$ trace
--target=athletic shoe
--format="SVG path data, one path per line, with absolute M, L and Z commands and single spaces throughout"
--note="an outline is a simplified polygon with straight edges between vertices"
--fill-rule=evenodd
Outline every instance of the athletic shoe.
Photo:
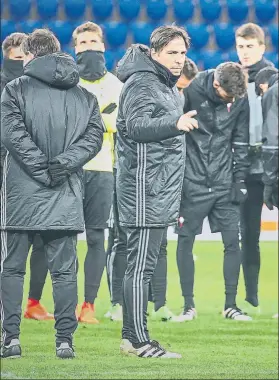
M 278 313 L 276 314 L 271 318 L 278 319 L 278 314 Z
M 130 350 L 133 349 L 132 343 L 127 339 L 122 339 L 120 346 L 120 352 L 123 354 L 128 355 Z
M 43 320 L 54 320 L 54 315 L 47 312 L 46 308 L 42 305 L 39 301 L 31 299 L 28 299 L 28 303 L 26 309 L 24 313 L 24 318 L 29 319 L 33 319 L 42 321 Z
M 113 305 L 111 311 L 111 315 L 110 319 L 113 321 L 121 321 L 123 320 L 122 307 L 120 304 L 115 304 L 117 305 Z
M 127 355 L 130 356 L 136 356 L 142 358 L 156 358 L 175 359 L 179 359 L 183 357 L 180 354 L 167 351 L 163 348 L 162 348 L 158 342 L 153 340 L 142 347 L 138 348 L 134 348 L 131 344 L 131 348 L 128 350 Z
M 253 319 L 245 313 L 240 309 L 236 307 L 234 308 L 227 308 L 227 309 L 223 311 L 223 317 L 227 319 L 231 319 L 239 321 L 250 321 Z
M 197 312 L 195 308 L 187 308 L 178 316 L 174 316 L 171 321 L 174 322 L 180 322 L 191 321 L 197 318 Z
M 110 319 L 111 317 L 111 311 L 113 306 L 111 306 L 111 307 L 104 316 L 104 318 Z
M 1 358 L 8 358 L 13 359 L 22 357 L 21 356 L 21 348 L 20 343 L 18 339 L 12 339 L 9 345 L 3 345 L 1 348 Z
M 256 304 L 253 304 L 249 301 L 246 299 L 244 303 L 242 308 L 244 313 L 251 315 L 256 315 L 261 313 L 261 310 L 259 305 L 255 303 Z M 258 306 L 253 306 L 256 305 Z M 242 307 L 242 304 L 241 305 Z
M 82 323 L 95 324 L 99 324 L 99 322 L 95 317 L 95 311 L 94 304 L 92 304 L 88 302 L 84 302 L 82 306 L 81 312 L 79 317 L 78 320 L 78 321 Z
M 74 350 L 71 345 L 67 342 L 63 342 L 57 347 L 56 348 L 56 356 L 61 359 L 72 359 L 75 357 L 75 353 Z
M 151 319 L 155 321 L 155 320 L 160 321 L 164 321 L 164 322 L 168 321 L 172 319 L 174 315 L 168 308 L 167 306 L 164 306 L 157 310 L 158 311 L 153 310 L 151 314 Z

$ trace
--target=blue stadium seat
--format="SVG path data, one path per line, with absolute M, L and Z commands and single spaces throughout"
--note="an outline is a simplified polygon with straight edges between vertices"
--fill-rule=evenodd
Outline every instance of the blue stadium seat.
M 45 20 L 55 17 L 57 15 L 58 7 L 58 0 L 46 0 L 48 1 L 42 0 L 37 0 L 37 7 L 38 13 L 40 17 L 41 18 Z
M 228 52 L 228 56 L 227 59 L 228 61 L 239 62 L 239 59 L 237 53 L 235 49 L 232 49 L 232 50 Z
M 245 21 L 247 17 L 249 12 L 249 8 L 248 4 L 246 0 L 227 0 L 228 14 L 229 18 L 231 22 L 240 23 Z
M 191 47 L 189 51 L 187 51 L 186 56 L 192 60 L 197 64 L 198 63 L 200 59 L 200 52 L 193 49 Z
M 18 29 L 19 31 L 27 34 L 31 33 L 36 29 L 44 28 L 43 27 L 43 22 L 39 20 L 25 20 L 27 21 L 22 21 L 18 23 Z
M 66 45 L 70 43 L 72 35 L 72 33 L 74 29 L 73 24 L 67 21 L 63 21 L 55 20 L 57 21 L 52 21 L 47 24 L 47 26 L 56 36 L 62 45 Z
M 125 23 L 115 22 L 108 22 L 103 25 L 107 42 L 110 47 L 112 48 L 116 48 L 125 44 L 127 37 L 128 32 L 128 28 L 126 24 Z
M 167 10 L 167 4 L 165 0 L 147 0 L 146 6 L 147 16 L 152 20 L 157 21 L 162 19 L 166 16 Z
M 203 66 L 204 70 L 215 68 L 221 63 L 225 61 L 225 55 L 218 51 L 203 51 L 200 53 L 200 57 L 203 62 Z
M 63 0 L 64 7 L 66 16 L 71 19 L 77 19 L 83 16 L 85 12 L 86 6 L 86 0 Z
M 116 63 L 124 56 L 127 50 L 125 49 L 119 48 L 121 49 L 117 49 L 115 52 L 115 57 Z
M 209 40 L 209 33 L 207 25 L 201 24 L 187 24 L 189 25 L 185 25 L 185 27 L 188 32 L 191 39 L 191 45 L 192 45 L 194 49 L 200 49 L 206 46 Z
M 185 22 L 189 20 L 193 17 L 195 7 L 194 6 L 193 0 L 173 0 L 173 8 L 175 19 L 180 22 Z
M 109 71 L 113 70 L 113 69 L 115 65 L 115 55 L 113 51 L 106 50 L 104 54 L 105 56 L 107 70 Z
M 133 37 L 133 42 L 136 43 L 144 44 L 148 46 L 149 46 L 150 40 L 150 36 L 154 28 L 153 28 L 152 24 L 147 23 L 143 22 L 136 22 L 131 25 L 131 29 Z
M 265 54 L 265 58 L 272 62 L 275 66 L 277 69 L 278 67 L 278 55 L 277 53 L 272 51 L 273 52 L 266 52 Z
M 62 46 L 62 49 L 61 50 L 66 53 L 70 55 L 74 58 L 76 57 L 75 54 L 75 49 L 70 45 L 65 45 L 67 46 Z
M 9 0 L 8 5 L 9 3 L 9 9 L 11 17 L 16 19 L 20 19 L 28 17 L 31 7 L 31 0 Z
M 270 25 L 268 29 L 269 31 L 269 33 L 273 47 L 273 48 L 278 50 L 278 25 L 274 24 Z
M 94 18 L 96 18 L 97 21 L 103 21 L 107 19 L 112 15 L 113 9 L 113 1 L 111 0 L 91 0 L 92 10 L 92 11 Z
M 235 42 L 235 35 L 233 26 L 231 24 L 221 23 L 220 24 L 216 24 L 214 27 L 216 43 L 219 49 L 226 50 L 231 49 Z
M 9 20 L 1 20 L 1 42 L 10 34 L 16 32 L 16 27 L 14 22 Z
M 119 0 L 119 8 L 120 16 L 124 19 L 129 21 L 133 20 L 137 18 L 139 14 L 141 5 L 140 2 L 140 0 Z
M 271 21 L 274 17 L 276 13 L 276 8 L 275 1 L 273 0 L 254 0 L 255 12 L 257 18 L 260 23 L 265 24 Z
M 210 22 L 209 23 L 219 19 L 219 18 L 221 14 L 222 8 L 219 0 L 200 0 L 200 7 L 202 16 L 206 22 Z

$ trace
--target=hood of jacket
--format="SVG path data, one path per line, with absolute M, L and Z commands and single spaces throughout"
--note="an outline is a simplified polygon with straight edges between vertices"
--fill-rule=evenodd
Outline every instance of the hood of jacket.
M 269 89 L 271 87 L 275 84 L 279 85 L 278 84 L 278 80 L 279 78 L 278 74 L 279 74 L 277 71 L 277 73 L 273 74 L 269 80 L 268 85 Z
M 134 44 L 128 49 L 126 53 L 123 57 L 119 62 L 116 69 L 116 75 L 120 81 L 125 82 L 135 73 L 144 72 L 149 72 L 154 74 L 158 76 L 160 80 L 168 86 L 170 87 L 174 87 L 179 77 L 174 75 L 165 67 L 156 61 L 151 58 L 150 54 L 150 50 L 147 46 L 140 44 Z
M 226 102 L 218 95 L 216 90 L 213 86 L 214 78 L 214 74 L 215 70 L 211 68 L 211 70 L 204 71 L 199 73 L 198 74 L 195 79 L 190 85 L 190 86 L 194 86 L 197 92 L 207 96 L 210 100 L 212 102 L 218 105 L 219 104 L 226 104 Z
M 24 74 L 31 77 L 35 78 L 45 83 L 46 83 L 52 87 L 66 90 L 71 88 L 77 85 L 79 81 L 79 76 L 77 64 L 74 60 L 70 55 L 59 52 L 32 59 L 24 68 Z

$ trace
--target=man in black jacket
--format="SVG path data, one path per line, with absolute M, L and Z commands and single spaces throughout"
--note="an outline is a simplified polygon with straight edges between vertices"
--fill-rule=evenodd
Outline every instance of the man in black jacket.
M 21 357 L 21 349 L 19 341 L 23 284 L 28 248 L 36 233 L 40 235 L 44 244 L 52 279 L 55 307 L 56 355 L 61 358 L 73 358 L 72 336 L 77 326 L 75 311 L 77 303 L 76 248 L 77 233 L 84 230 L 81 169 L 83 165 L 98 153 L 102 144 L 103 126 L 96 98 L 85 90 L 77 86 L 79 79 L 77 66 L 71 57 L 60 52 L 60 43 L 50 31 L 42 29 L 31 33 L 22 46 L 25 57 L 24 75 L 6 85 L 1 98 L 1 141 L 7 150 L 3 170 L 3 184 L 1 190 L 1 257 L 2 261 L 1 286 L 1 308 L 3 345 L 1 351 L 1 357 Z
M 258 283 L 260 267 L 260 250 L 259 243 L 260 235 L 264 185 L 262 181 L 263 169 L 263 165 L 261 156 L 262 150 L 262 115 L 261 98 L 256 95 L 255 90 L 255 79 L 256 75 L 262 68 L 274 65 L 263 57 L 265 50 L 265 35 L 263 29 L 259 26 L 253 23 L 249 23 L 241 26 L 237 29 L 235 35 L 237 52 L 240 62 L 248 73 L 248 95 L 250 115 L 250 120 L 246 127 L 249 129 L 249 154 L 250 168 L 246 180 L 247 192 L 248 196 L 241 208 L 241 244 L 242 262 L 246 291 L 246 298 L 248 309 L 251 311 L 259 305 L 258 294 Z
M 181 73 L 185 59 L 185 54 L 189 45 L 189 39 L 184 29 L 174 26 L 166 26 L 155 29 L 151 36 L 150 51 L 146 46 L 135 45 L 130 48 L 119 63 L 117 70 L 117 77 L 125 83 L 120 98 L 119 110 L 117 122 L 117 153 L 118 159 L 116 184 L 119 219 L 120 224 L 124 227 L 127 239 L 128 259 L 124 281 L 123 322 L 121 350 L 126 354 L 144 357 L 159 357 L 178 358 L 182 355 L 167 352 L 155 341 L 151 341 L 148 334 L 146 314 L 148 299 L 148 286 L 155 268 L 162 240 L 167 226 L 175 223 L 178 215 L 181 194 L 185 155 L 185 140 L 182 131 L 190 131 L 197 126 L 197 121 L 191 118 L 196 112 L 184 115 L 181 97 L 175 85 Z
M 261 70 L 260 70 L 255 79 L 255 83 L 257 95 L 262 96 L 263 124 L 263 164 L 264 172 L 263 176 L 264 190 L 264 202 L 269 209 L 272 210 L 274 206 L 278 208 L 278 70 L 272 67 L 267 67 Z
M 185 301 L 184 310 L 175 320 L 180 322 L 194 319 L 197 315 L 195 307 L 193 292 L 194 280 L 194 263 L 192 251 L 196 235 L 201 233 L 204 218 L 208 216 L 212 232 L 221 232 L 225 250 L 224 263 L 224 273 L 226 298 L 223 313 L 224 317 L 237 320 L 251 320 L 236 307 L 236 297 L 240 266 L 239 229 L 240 209 L 239 204 L 244 201 L 247 192 L 244 181 L 249 167 L 248 156 L 248 130 L 246 126 L 249 121 L 249 115 L 248 102 L 246 94 L 246 77 L 240 65 L 232 62 L 228 62 L 218 66 L 216 69 L 199 73 L 186 90 L 184 112 L 194 108 L 197 112 L 197 118 L 200 128 L 185 136 L 187 144 L 185 174 L 182 200 L 177 229 L 178 236 L 177 260 L 183 297 Z
M 43 287 L 48 270 L 47 260 L 43 251 L 43 242 L 38 234 L 34 239 L 32 248 L 32 252 L 30 260 L 30 288 L 27 308 L 24 314 L 25 318 L 44 320 L 54 319 L 53 315 L 47 312 L 46 308 L 40 303 Z M 23 33 L 12 33 L 11 35 L 7 36 L 2 45 L 3 57 L 3 61 L 1 75 L 1 93 L 7 83 L 23 75 L 23 66 L 24 54 L 21 47 L 22 43 L 27 37 L 27 35 Z M 6 153 L 5 147 L 1 143 L 1 178 L 0 182 L 2 185 L 2 170 Z

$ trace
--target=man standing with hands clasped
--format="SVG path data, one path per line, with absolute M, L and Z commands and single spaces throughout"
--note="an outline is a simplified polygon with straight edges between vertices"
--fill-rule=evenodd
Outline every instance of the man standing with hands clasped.
M 197 128 L 197 121 L 191 117 L 196 114 L 195 110 L 183 115 L 183 104 L 182 99 L 176 87 L 176 83 L 180 76 L 185 60 L 185 55 L 189 45 L 189 38 L 184 29 L 176 26 L 162 26 L 153 31 L 150 41 L 150 49 L 142 45 L 133 45 L 118 64 L 117 75 L 124 84 L 120 99 L 117 123 L 117 154 L 118 158 L 117 177 L 117 189 L 119 220 L 125 231 L 127 239 L 128 261 L 123 284 L 124 292 L 122 342 L 120 348 L 123 354 L 145 358 L 181 358 L 180 354 L 168 352 L 157 342 L 150 339 L 147 327 L 148 286 L 155 268 L 163 236 L 168 225 L 175 224 L 179 210 L 185 159 L 185 133 Z

